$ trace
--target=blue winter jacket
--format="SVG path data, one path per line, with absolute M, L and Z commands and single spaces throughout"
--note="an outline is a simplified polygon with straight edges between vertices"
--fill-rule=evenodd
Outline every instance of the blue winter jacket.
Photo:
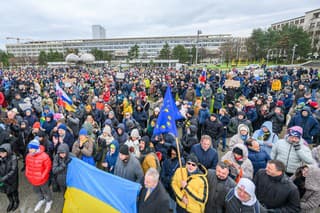
M 191 149 L 191 153 L 194 153 L 197 157 L 200 163 L 206 167 L 204 168 L 211 169 L 215 169 L 218 162 L 218 155 L 217 151 L 213 148 L 212 147 L 205 151 L 201 148 L 201 144 L 199 143 L 194 145 L 193 145 Z
M 261 149 L 258 151 L 252 149 L 248 147 L 248 157 L 252 163 L 254 170 L 254 176 L 258 170 L 261 169 L 265 169 L 268 161 L 272 159 L 270 157 L 269 155 L 265 150 Z
M 262 150 L 264 150 L 270 155 L 272 149 L 272 145 L 276 143 L 278 140 L 278 136 L 274 133 L 272 131 L 272 123 L 271 121 L 267 121 L 262 124 L 260 129 L 255 131 L 252 137 L 253 138 L 259 143 Z M 265 127 L 269 130 L 270 134 L 269 138 L 265 141 L 264 142 L 262 138 L 264 134 L 262 128 Z
M 301 111 L 296 114 L 290 121 L 288 127 L 289 128 L 293 126 L 300 126 L 303 130 L 303 139 L 305 139 L 310 145 L 312 142 L 312 137 L 317 135 L 319 133 L 320 129 L 318 121 L 313 117 L 309 107 L 304 107 Z M 301 115 L 303 111 L 307 111 L 308 112 L 308 116 L 305 117 Z

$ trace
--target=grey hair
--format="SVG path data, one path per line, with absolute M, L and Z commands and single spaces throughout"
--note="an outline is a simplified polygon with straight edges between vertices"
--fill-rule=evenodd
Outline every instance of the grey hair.
M 149 168 L 146 173 L 145 176 L 149 176 L 153 178 L 152 179 L 156 182 L 159 180 L 159 176 L 160 176 L 158 171 L 156 170 L 158 169 L 153 168 Z

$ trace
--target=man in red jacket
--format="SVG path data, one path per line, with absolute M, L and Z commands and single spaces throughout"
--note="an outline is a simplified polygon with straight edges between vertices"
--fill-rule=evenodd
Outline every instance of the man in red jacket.
M 52 202 L 52 195 L 48 183 L 50 173 L 52 165 L 51 159 L 44 151 L 45 148 L 40 144 L 38 139 L 33 139 L 28 145 L 29 152 L 26 157 L 26 168 L 25 173 L 28 180 L 33 186 L 35 191 L 39 197 L 39 201 L 35 207 L 34 211 L 36 212 L 39 211 L 43 204 L 46 202 L 45 213 L 49 212 L 51 208 Z

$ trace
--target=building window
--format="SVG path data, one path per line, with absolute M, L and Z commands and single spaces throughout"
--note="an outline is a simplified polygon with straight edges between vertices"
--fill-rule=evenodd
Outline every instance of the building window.
M 315 23 L 311 23 L 310 26 L 310 28 L 314 28 L 315 27 Z

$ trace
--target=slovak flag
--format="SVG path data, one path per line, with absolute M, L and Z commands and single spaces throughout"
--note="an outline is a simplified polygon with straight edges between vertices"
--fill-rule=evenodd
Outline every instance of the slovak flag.
M 206 80 L 206 70 L 203 70 L 199 79 L 200 81 L 200 82 L 204 83 Z

